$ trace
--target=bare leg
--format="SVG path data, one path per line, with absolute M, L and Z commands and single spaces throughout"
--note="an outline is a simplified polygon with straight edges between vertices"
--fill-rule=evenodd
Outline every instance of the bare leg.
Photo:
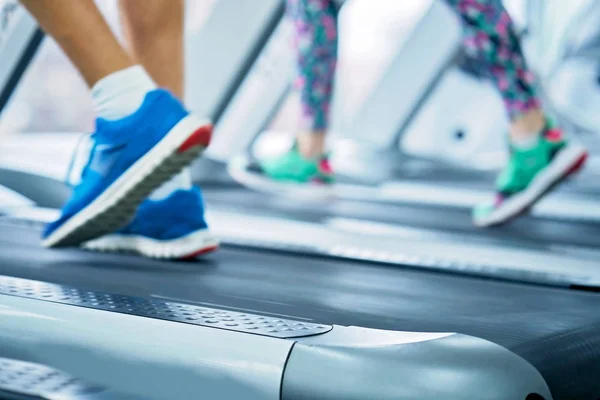
M 536 134 L 544 128 L 546 120 L 545 115 L 541 108 L 533 108 L 535 109 L 528 110 L 513 119 L 509 131 L 511 139 L 518 141 Z
M 130 52 L 137 63 L 142 64 L 157 84 L 161 87 L 169 89 L 173 94 L 182 99 L 184 94 L 184 0 L 120 0 L 121 21 Z
M 62 1 L 50 0 L 21 0 L 21 2 L 36 19 L 44 30 L 53 37 L 77 68 L 87 83 L 91 87 L 101 79 L 114 72 L 124 69 L 133 65 L 132 59 L 117 41 L 93 0 Z

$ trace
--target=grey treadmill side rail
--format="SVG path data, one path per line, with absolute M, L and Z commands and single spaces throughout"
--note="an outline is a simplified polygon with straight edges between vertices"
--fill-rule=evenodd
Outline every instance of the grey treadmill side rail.
M 0 113 L 7 103 L 24 71 L 35 53 L 44 35 L 31 15 L 22 6 L 17 6 L 13 13 L 6 32 L 0 32 L 0 75 Z
M 388 344 L 383 345 L 355 343 L 349 345 L 333 343 L 325 345 L 299 342 L 295 345 L 286 365 L 282 386 L 282 400 L 311 400 L 316 398 L 326 400 L 367 399 L 387 400 L 400 399 L 428 399 L 461 400 L 465 399 L 508 400 L 530 400 L 530 395 L 537 394 L 546 400 L 553 399 L 550 391 L 540 374 L 535 368 L 509 350 L 481 339 L 459 334 L 455 334 L 433 340 L 398 345 Z
M 276 400 L 279 396 L 283 369 L 294 342 L 282 339 L 167 321 L 13 296 L 0 295 L 0 312 L 3 328 L 0 332 L 0 348 L 9 357 L 47 365 L 73 375 L 84 381 L 144 400 L 167 400 L 196 398 L 219 399 Z
M 282 0 L 241 1 L 237 0 L 220 0 L 214 6 L 208 19 L 198 35 L 192 35 L 186 43 L 186 75 L 187 79 L 186 86 L 194 89 L 186 91 L 186 102 L 192 111 L 202 116 L 207 116 L 214 121 L 218 120 L 237 89 L 240 83 L 284 13 L 284 5 Z
M 433 0 L 426 13 L 404 42 L 382 77 L 362 108 L 359 109 L 355 117 L 344 125 L 343 133 L 344 137 L 368 143 L 375 148 L 384 149 L 395 147 L 399 140 L 399 132 L 406 124 L 427 94 L 431 84 L 436 82 L 458 51 L 460 35 L 460 27 L 452 13 L 443 2 Z M 448 32 L 441 36 L 439 32 L 441 26 Z
M 279 399 L 328 399 L 373 398 L 384 400 L 394 398 L 429 399 L 434 398 L 455 399 L 474 398 L 495 400 L 526 399 L 529 394 L 536 393 L 548 400 L 552 398 L 543 377 L 522 358 L 495 344 L 478 338 L 449 333 L 428 333 L 385 331 L 356 327 L 335 326 L 328 332 L 291 340 L 181 323 L 176 320 L 159 320 L 143 317 L 148 308 L 138 308 L 144 299 L 130 297 L 131 311 L 124 315 L 122 310 L 109 312 L 91 308 L 90 304 L 57 303 L 43 296 L 57 290 L 62 293 L 85 292 L 75 288 L 16 278 L 2 277 L 3 282 L 13 282 L 0 290 L 0 310 L 4 329 L 0 330 L 0 348 L 7 349 L 16 357 L 51 366 L 99 385 L 150 400 L 188 398 L 193 394 L 210 398 Z M 9 287 L 22 288 L 18 293 L 10 293 Z M 174 308 L 187 305 L 173 303 Z M 96 298 L 107 294 L 95 293 Z

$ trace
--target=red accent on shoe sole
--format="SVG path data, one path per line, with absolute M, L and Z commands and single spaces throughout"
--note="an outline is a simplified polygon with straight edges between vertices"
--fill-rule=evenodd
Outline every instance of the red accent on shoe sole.
M 178 153 L 183 153 L 193 147 L 197 146 L 201 146 L 206 148 L 210 144 L 213 128 L 213 124 L 209 124 L 199 128 L 190 135 L 186 140 L 178 149 Z
M 183 260 L 189 260 L 194 259 L 202 255 L 204 255 L 215 251 L 219 249 L 219 245 L 214 245 L 216 246 L 211 246 L 197 251 L 187 255 L 186 255 L 180 258 Z
M 584 153 L 573 165 L 570 169 L 566 172 L 565 177 L 567 177 L 581 170 L 585 163 L 588 157 L 588 153 Z
M 550 187 L 544 192 L 540 194 L 536 200 L 505 220 L 491 225 L 489 227 L 501 225 L 509 222 L 520 217 L 529 212 L 530 209 L 536 204 L 538 200 L 551 191 L 557 185 L 567 178 L 576 173 L 583 167 L 588 157 L 588 152 L 582 154 L 578 160 L 565 172 L 561 179 L 558 180 Z

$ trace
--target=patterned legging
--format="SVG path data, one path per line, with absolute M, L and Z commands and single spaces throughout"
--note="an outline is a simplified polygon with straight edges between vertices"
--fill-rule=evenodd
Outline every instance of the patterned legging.
M 483 62 L 490 77 L 503 98 L 506 110 L 510 118 L 514 119 L 524 112 L 541 106 L 535 92 L 533 75 L 527 68 L 512 21 L 502 4 L 502 0 L 445 0 L 448 5 L 459 15 L 464 27 L 464 47 L 467 53 Z M 296 33 L 294 43 L 298 55 L 296 87 L 301 94 L 302 110 L 304 119 L 303 128 L 310 131 L 319 131 L 327 129 L 334 77 L 337 60 L 337 23 L 338 11 L 331 0 L 287 0 L 288 13 L 294 24 Z

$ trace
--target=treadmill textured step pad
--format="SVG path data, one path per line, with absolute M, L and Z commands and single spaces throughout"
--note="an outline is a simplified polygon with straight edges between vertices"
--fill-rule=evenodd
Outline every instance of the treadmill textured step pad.
M 30 280 L 0 276 L 0 294 L 22 297 L 70 305 L 164 320 L 259 335 L 280 338 L 289 338 L 309 336 L 325 333 L 331 330 L 332 326 L 271 317 L 247 313 L 241 313 L 220 309 L 194 306 L 186 304 L 147 299 L 137 297 L 82 290 L 66 286 Z
M 82 396 L 101 391 L 102 389 L 88 385 L 68 374 L 40 364 L 0 357 L 0 398 L 3 391 L 16 394 L 22 396 L 32 396 L 44 399 L 76 399 Z

